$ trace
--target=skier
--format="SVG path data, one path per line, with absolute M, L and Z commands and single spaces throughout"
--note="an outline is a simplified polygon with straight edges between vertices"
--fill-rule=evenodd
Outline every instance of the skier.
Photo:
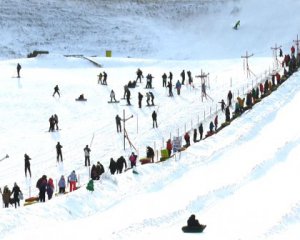
M 152 114 L 153 126 L 154 129 L 156 125 L 156 129 L 158 127 L 157 122 L 157 113 L 155 111 L 155 109 Z
M 71 192 L 77 189 L 76 186 L 77 181 L 77 177 L 75 171 L 74 169 L 68 177 L 68 181 L 70 185 L 70 192 Z
M 114 102 L 116 102 L 115 95 L 114 91 L 112 90 L 111 89 L 110 96 L 111 101 L 110 101 L 111 103 L 114 99 Z
M 184 85 L 185 79 L 185 70 L 182 70 L 181 75 L 180 73 L 182 80 L 181 84 Z M 178 79 L 178 81 L 179 81 L 179 80 Z
M 31 175 L 30 162 L 31 158 L 25 153 L 24 155 L 25 161 L 25 177 L 27 177 L 27 170 L 29 172 L 30 176 L 31 179 Z
M 106 85 L 107 85 L 107 74 L 104 70 L 103 75 L 103 83 L 101 84 Z
M 54 124 L 56 127 L 57 132 L 59 130 L 58 123 L 58 118 L 57 114 L 54 114 L 53 118 L 54 116 Z
M 173 82 L 169 81 L 167 86 L 169 89 L 169 97 L 173 97 L 172 87 L 172 83 Z
M 147 106 L 150 106 L 150 102 L 149 104 L 150 98 L 150 94 L 148 91 L 146 94 L 146 100 Z
M 91 150 L 88 146 L 87 144 L 86 147 L 82 150 L 84 150 L 85 160 L 85 166 L 90 166 L 90 154 Z
M 227 96 L 228 102 L 228 106 L 231 106 L 232 104 L 232 98 L 233 96 L 231 91 L 230 89 Z
M 168 77 L 172 85 L 172 83 L 173 76 L 172 72 L 169 72 L 169 76 Z
M 143 96 L 139 91 L 138 94 L 138 104 L 139 108 L 142 108 L 142 102 Z
M 137 72 L 135 73 L 137 74 L 136 83 L 139 79 L 140 80 L 140 84 L 143 77 L 143 71 L 142 73 L 141 69 L 138 68 Z
M 180 95 L 181 85 L 180 81 L 178 80 L 175 86 L 177 91 L 177 95 Z
M 127 93 L 128 87 L 128 85 L 124 85 L 124 94 L 123 99 L 125 99 Z
M 217 131 L 218 125 L 218 115 L 216 115 L 214 121 L 215 131 Z
M 221 108 L 222 112 L 224 112 L 226 104 L 225 103 L 223 99 L 222 98 L 221 102 L 218 102 L 221 104 Z
M 50 124 L 49 129 L 49 133 L 50 131 L 53 132 L 54 131 L 55 125 L 55 119 L 53 115 L 49 118 L 49 126 Z
M 120 173 L 122 173 L 124 165 L 126 170 L 127 166 L 127 164 L 125 158 L 122 156 L 118 158 L 116 165 L 117 170 L 117 174 Z
M 20 77 L 20 72 L 21 68 L 22 68 L 20 64 L 18 62 L 17 67 L 17 73 L 19 79 Z
M 203 134 L 203 125 L 204 124 L 200 123 L 199 128 L 198 128 L 200 136 L 200 140 L 202 140 Z
M 151 90 L 152 86 L 152 80 L 154 77 L 150 74 L 149 73 L 146 77 L 147 81 L 145 89 L 146 88 L 150 88 Z
M 129 160 L 131 164 L 131 168 L 134 168 L 132 167 L 136 166 L 137 155 L 133 154 L 135 153 L 133 151 L 129 158 Z
M 149 146 L 147 146 L 146 151 L 146 157 L 151 159 L 152 164 L 154 161 L 154 150 Z
M 58 183 L 59 191 L 59 193 L 65 193 L 66 182 L 65 179 L 64 175 L 62 175 Z
M 61 142 L 57 142 L 56 148 L 57 156 L 57 162 L 59 162 L 59 156 L 61 161 L 62 162 L 63 162 L 62 151 L 61 149 L 64 147 L 59 143 Z
M 116 119 L 117 132 L 122 132 L 121 127 L 121 119 L 118 114 L 117 116 L 116 114 L 115 121 Z
M 151 105 L 154 106 L 154 96 L 152 92 L 149 92 L 149 93 L 151 100 Z
M 162 76 L 163 87 L 166 87 L 168 85 L 166 84 L 167 76 L 165 72 Z
M 14 183 L 14 187 L 12 189 L 11 195 L 13 195 L 14 202 L 15 206 L 16 209 L 18 204 L 19 207 L 20 205 L 20 194 L 22 194 L 22 193 L 18 185 L 16 184 L 18 183 Z
M 103 74 L 101 72 L 98 76 L 98 84 L 101 83 L 99 84 L 104 84 L 102 82 Z
M 188 79 L 189 85 L 192 85 L 193 79 L 191 73 L 191 71 L 187 71 Z
M 110 161 L 109 170 L 110 168 L 110 172 L 113 176 L 114 174 L 115 173 L 117 169 L 117 165 L 116 160 L 115 162 L 113 158 L 111 158 Z
M 131 105 L 130 100 L 130 98 L 131 94 L 129 89 L 127 89 L 126 95 L 127 105 Z
M 55 97 L 53 96 L 57 93 L 60 98 L 60 91 L 59 93 L 60 90 L 57 84 L 54 88 L 54 92 L 52 96 Z
M 240 25 L 240 20 L 238 20 L 234 26 L 233 29 L 237 30 Z

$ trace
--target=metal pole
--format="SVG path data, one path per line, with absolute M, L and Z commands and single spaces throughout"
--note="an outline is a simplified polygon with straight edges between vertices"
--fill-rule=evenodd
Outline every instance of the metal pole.
M 125 151 L 125 109 L 123 109 L 123 132 L 124 140 L 123 138 L 124 149 Z

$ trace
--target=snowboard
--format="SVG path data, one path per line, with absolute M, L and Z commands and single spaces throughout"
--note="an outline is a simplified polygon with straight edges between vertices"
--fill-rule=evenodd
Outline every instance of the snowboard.
M 192 226 L 194 227 L 184 226 L 182 227 L 182 231 L 185 233 L 199 233 L 203 232 L 203 231 L 206 227 L 206 225 L 202 225 L 198 226 Z
M 108 101 L 108 103 L 119 103 L 119 101 Z
M 155 105 L 144 105 L 147 107 L 153 107 L 157 105 Z
M 74 100 L 79 101 L 87 101 L 87 99 L 79 99 L 77 98 Z

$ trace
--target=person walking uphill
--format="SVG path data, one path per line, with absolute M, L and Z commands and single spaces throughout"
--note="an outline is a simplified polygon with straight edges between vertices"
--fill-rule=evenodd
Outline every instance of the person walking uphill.
M 25 152 L 24 156 L 25 164 L 25 177 L 27 177 L 27 170 L 29 172 L 30 176 L 31 179 L 31 175 L 30 162 L 31 159 Z
M 16 209 L 18 204 L 19 208 L 20 206 L 20 194 L 22 194 L 22 193 L 18 185 L 16 184 L 18 183 L 14 183 L 14 186 L 12 190 L 11 195 L 13 195 L 14 202 L 15 206 Z
M 153 110 L 152 117 L 153 123 L 153 127 L 154 129 L 156 125 L 156 129 L 158 127 L 157 122 L 157 113 L 154 111 Z
M 63 147 L 60 143 L 59 141 L 56 146 L 57 156 L 57 162 L 59 162 L 59 157 L 61 161 L 62 163 L 63 161 L 62 152 L 61 148 L 62 150 Z
M 86 147 L 82 150 L 84 150 L 85 160 L 85 166 L 90 166 L 90 154 L 91 150 L 88 146 L 87 144 Z
M 70 192 L 71 192 L 77 189 L 76 186 L 77 181 L 77 177 L 75 171 L 74 169 L 68 177 L 68 181 L 70 185 Z

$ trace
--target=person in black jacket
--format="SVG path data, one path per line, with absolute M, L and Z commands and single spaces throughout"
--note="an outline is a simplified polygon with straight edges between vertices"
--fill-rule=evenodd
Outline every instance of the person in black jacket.
M 154 150 L 149 146 L 147 146 L 146 152 L 146 156 L 147 158 L 151 158 L 151 161 L 153 164 L 154 160 Z
M 60 94 L 58 85 L 57 84 L 54 88 L 54 92 L 52 96 L 55 97 L 53 96 L 57 93 L 60 98 Z
M 202 140 L 203 134 L 203 125 L 204 124 L 200 123 L 199 127 L 198 131 L 199 129 L 200 139 L 201 140 Z
M 117 165 L 116 161 L 114 161 L 113 157 L 112 159 L 111 157 L 110 162 L 109 168 L 112 175 L 114 175 L 114 173 L 115 173 L 117 169 Z
M 15 206 L 16 209 L 18 204 L 19 207 L 20 205 L 20 197 L 19 199 L 20 193 L 22 193 L 18 185 L 16 184 L 18 183 L 14 183 L 14 186 L 12 190 L 11 195 L 13 195 L 14 202 Z
M 115 121 L 116 119 L 117 132 L 122 132 L 121 127 L 121 119 L 118 114 L 117 116 L 116 114 Z
M 63 147 L 60 143 L 59 141 L 56 146 L 57 156 L 57 162 L 59 162 L 59 157 L 61 161 L 62 162 L 63 162 L 62 151 L 61 150 Z
M 165 72 L 162 76 L 162 79 L 163 87 L 167 87 L 167 76 Z
M 20 72 L 21 68 L 22 68 L 20 64 L 18 62 L 17 67 L 17 73 L 19 79 L 20 77 Z
M 122 173 L 123 169 L 124 165 L 126 170 L 127 167 L 127 164 L 125 159 L 122 155 L 119 159 L 118 157 L 117 164 L 117 173 Z
M 131 105 L 130 100 L 131 93 L 129 89 L 127 89 L 126 95 L 127 105 Z
M 152 115 L 153 125 L 153 129 L 156 125 L 156 129 L 158 127 L 157 122 L 157 114 L 154 110 L 153 112 Z
M 30 162 L 31 159 L 25 152 L 24 156 L 25 164 L 25 177 L 27 177 L 27 170 L 29 172 L 30 176 L 31 179 L 31 175 Z
M 142 106 L 142 102 L 143 96 L 139 91 L 138 96 L 138 103 L 140 109 Z
M 185 70 L 183 70 L 180 75 L 181 75 L 182 80 L 181 84 L 184 85 L 185 81 Z

